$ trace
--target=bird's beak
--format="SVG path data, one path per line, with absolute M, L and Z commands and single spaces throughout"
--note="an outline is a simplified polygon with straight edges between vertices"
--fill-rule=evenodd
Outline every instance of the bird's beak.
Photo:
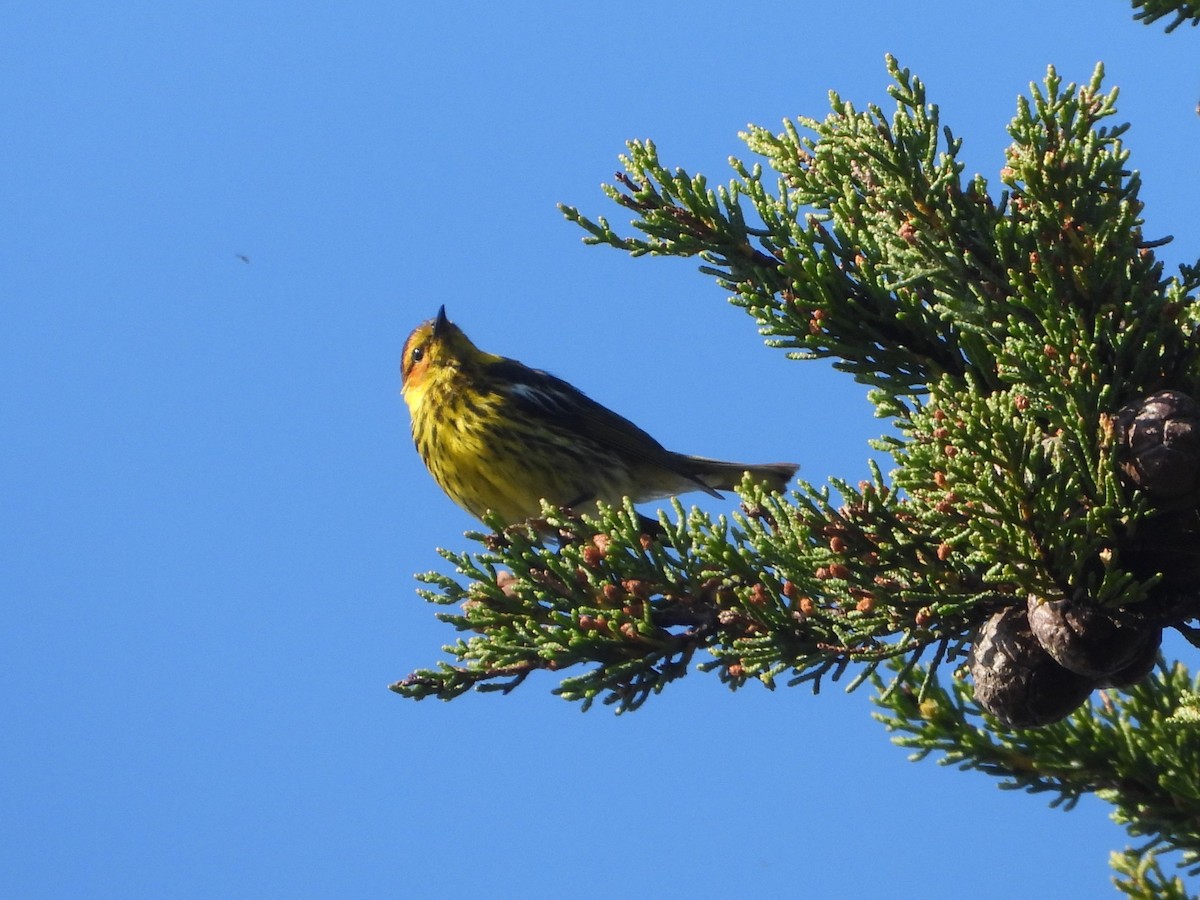
M 445 308 L 443 304 L 439 309 L 437 316 L 434 323 L 433 334 L 436 337 L 440 337 L 446 333 L 450 324 L 445 312 Z

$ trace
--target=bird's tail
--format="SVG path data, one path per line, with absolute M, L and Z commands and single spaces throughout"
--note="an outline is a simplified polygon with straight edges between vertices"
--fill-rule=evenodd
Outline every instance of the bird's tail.
M 762 484 L 770 490 L 782 492 L 797 472 L 799 465 L 790 463 L 775 463 L 754 465 L 710 459 L 701 457 L 686 457 L 691 469 L 689 474 L 713 490 L 734 490 L 741 484 L 744 474 L 748 472 L 753 480 Z

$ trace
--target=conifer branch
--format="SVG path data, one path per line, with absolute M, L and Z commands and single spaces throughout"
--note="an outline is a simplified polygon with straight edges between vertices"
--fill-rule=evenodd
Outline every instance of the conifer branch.
M 473 688 L 508 692 L 542 669 L 555 672 L 561 697 L 631 711 L 694 667 L 738 687 L 875 681 L 888 724 L 913 749 L 998 776 L 1067 807 L 1089 791 L 1114 804 L 1118 816 L 1150 849 L 1113 859 L 1130 896 L 1182 891 L 1157 868 L 1154 851 L 1181 852 L 1188 867 L 1200 865 L 1200 792 L 1195 687 L 1179 666 L 1145 680 L 1166 627 L 1195 640 L 1200 609 L 1200 405 L 1200 262 L 1168 275 L 1155 251 L 1168 240 L 1144 236 L 1140 187 L 1100 66 L 1086 83 L 1068 85 L 1053 69 L 1019 101 L 993 195 L 984 176 L 964 177 L 960 146 L 917 78 L 888 57 L 893 109 L 858 108 L 834 94 L 826 119 L 797 118 L 777 132 L 751 125 L 742 137 L 759 162 L 731 161 L 734 177 L 722 186 L 662 162 L 652 141 L 631 141 L 607 196 L 633 217 L 629 234 L 563 206 L 592 242 L 632 254 L 691 257 L 755 320 L 767 343 L 797 358 L 825 357 L 869 386 L 879 415 L 891 418 L 895 433 L 876 442 L 896 463 L 889 480 L 877 468 L 858 486 L 833 477 L 824 488 L 803 482 L 785 498 L 744 483 L 742 514 L 714 519 L 676 504 L 651 536 L 631 505 L 582 520 L 548 507 L 543 521 L 472 536 L 482 549 L 442 553 L 456 573 L 421 575 L 428 601 L 459 608 L 438 616 L 465 636 L 446 649 L 452 659 L 392 685 L 404 696 L 451 698 Z M 973 699 L 961 677 L 941 686 L 965 659 L 975 685 Z
M 1200 6 L 1190 0 L 1133 0 L 1132 7 L 1136 10 L 1134 19 L 1149 25 L 1167 16 L 1173 16 L 1172 20 L 1165 26 L 1165 32 L 1169 33 L 1185 22 L 1195 26 L 1200 24 Z
M 1070 810 L 1085 794 L 1095 794 L 1115 806 L 1113 817 L 1143 843 L 1138 852 L 1178 853 L 1191 875 L 1200 874 L 1200 724 L 1197 695 L 1200 685 L 1180 663 L 1169 668 L 1161 665 L 1150 678 L 1122 693 L 1104 693 L 1096 702 L 1085 704 L 1064 721 L 1041 728 L 1008 730 L 981 710 L 971 697 L 969 684 L 955 676 L 948 687 L 917 668 L 901 676 L 900 685 L 876 701 L 883 711 L 875 715 L 895 735 L 894 742 L 914 751 L 914 760 L 936 755 L 938 763 L 1002 778 L 1002 787 L 1049 795 L 1051 806 Z
M 563 682 L 559 693 L 590 704 L 597 695 L 627 710 L 681 675 L 701 648 L 731 687 L 753 678 L 771 687 L 779 674 L 816 686 L 854 666 L 860 679 L 893 655 L 911 661 L 930 648 L 947 661 L 961 654 L 988 615 L 1032 598 L 1081 598 L 1104 608 L 1137 608 L 1144 623 L 1184 624 L 1196 606 L 1180 583 L 1159 588 L 1164 534 L 1200 534 L 1200 519 L 1187 512 L 1164 513 L 1123 481 L 1115 416 L 1126 405 L 1164 386 L 1198 393 L 1196 267 L 1167 278 L 1141 230 L 1140 181 L 1120 140 L 1127 126 L 1111 124 L 1117 92 L 1101 90 L 1102 68 L 1084 85 L 1065 84 L 1053 69 L 1019 101 L 1001 179 L 1007 190 L 993 199 L 980 175 L 963 182 L 958 140 L 943 125 L 921 82 L 888 57 L 894 113 L 870 105 L 862 113 L 834 94 L 826 120 L 799 119 L 777 134 L 753 126 L 743 137 L 780 174 L 774 192 L 766 187 L 761 166 L 732 161 L 738 178 L 713 191 L 704 177 L 664 166 L 651 142 L 632 142 L 608 196 L 635 215 L 636 238 L 563 208 L 597 242 L 640 255 L 696 256 L 757 320 L 770 342 L 803 357 L 828 356 L 877 388 L 871 395 L 881 414 L 894 416 L 901 436 L 882 442 L 898 462 L 892 486 L 879 473 L 857 489 L 835 479 L 831 491 L 805 484 L 789 499 L 746 494 L 750 516 L 714 522 L 678 507 L 662 547 L 646 538 L 629 509 L 583 523 L 553 519 L 572 534 L 598 534 L 557 547 L 533 527 L 485 537 L 484 553 L 444 553 L 468 584 L 431 573 L 426 597 L 438 603 L 466 603 L 463 614 L 442 618 L 474 636 L 450 648 L 460 664 L 418 673 L 395 686 L 408 696 L 453 696 L 472 686 L 507 685 L 535 670 L 596 666 Z M 1171 560 L 1200 573 L 1200 547 Z

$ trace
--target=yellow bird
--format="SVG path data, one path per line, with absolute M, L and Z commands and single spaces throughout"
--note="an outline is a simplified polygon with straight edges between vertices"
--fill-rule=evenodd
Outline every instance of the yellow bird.
M 410 412 L 415 446 L 437 483 L 457 504 L 480 519 L 490 510 L 510 525 L 540 515 L 540 500 L 575 510 L 594 508 L 596 500 L 619 506 L 626 496 L 637 503 L 697 490 L 716 496 L 737 486 L 746 472 L 772 490 L 783 491 L 799 466 L 788 463 L 749 465 L 671 452 L 633 423 L 601 405 L 565 381 L 511 359 L 480 351 L 461 330 L 447 319 L 443 306 L 435 318 L 418 326 L 405 342 L 401 364 L 402 394 Z

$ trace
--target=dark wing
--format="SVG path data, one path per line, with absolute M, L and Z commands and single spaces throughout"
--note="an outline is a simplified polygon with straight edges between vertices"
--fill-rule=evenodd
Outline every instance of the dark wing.
M 565 381 L 544 371 L 532 369 L 514 360 L 504 359 L 490 365 L 488 371 L 496 383 L 501 383 L 517 409 L 527 414 L 546 420 L 549 425 L 578 434 L 605 448 L 635 460 L 665 469 L 694 483 L 697 488 L 715 496 L 721 495 L 681 466 L 681 456 L 670 451 L 649 434 L 630 421 L 595 401 Z

